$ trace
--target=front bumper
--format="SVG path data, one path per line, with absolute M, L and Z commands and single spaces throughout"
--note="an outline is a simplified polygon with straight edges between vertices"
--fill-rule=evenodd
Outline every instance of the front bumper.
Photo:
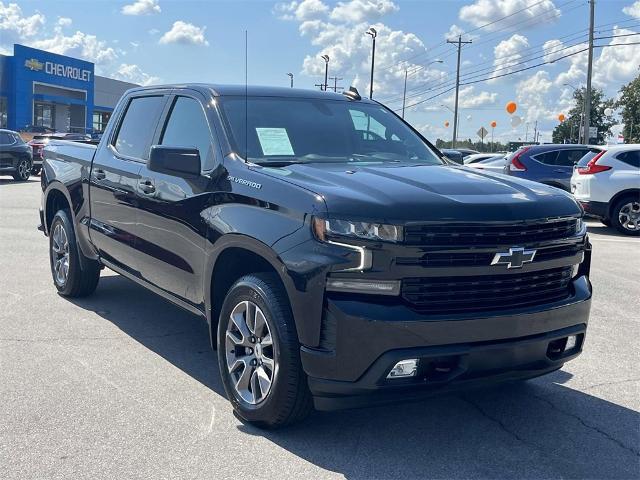
M 328 300 L 323 323 L 324 348 L 301 348 L 301 357 L 317 410 L 329 410 L 418 398 L 438 392 L 467 388 L 494 382 L 535 377 L 555 370 L 581 352 L 590 310 L 591 288 L 588 278 L 583 276 L 573 281 L 574 293 L 569 299 L 523 311 L 503 312 L 499 315 L 462 316 L 457 318 L 425 317 L 412 316 L 407 309 L 345 300 Z M 417 376 L 406 379 L 386 379 L 387 375 L 397 361 L 410 358 L 421 359 Z M 549 343 L 570 335 L 578 335 L 577 347 L 558 356 L 548 355 Z

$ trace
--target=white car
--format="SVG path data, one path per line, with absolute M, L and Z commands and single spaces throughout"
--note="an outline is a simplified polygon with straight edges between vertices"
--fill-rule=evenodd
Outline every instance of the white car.
M 506 163 L 506 155 L 501 155 L 497 156 L 495 155 L 491 157 L 477 162 L 469 164 L 464 165 L 471 168 L 479 169 L 490 172 L 497 173 L 503 173 Z
M 574 168 L 571 180 L 571 190 L 575 197 L 581 204 L 588 215 L 600 218 L 604 224 L 615 228 L 622 233 L 630 235 L 640 235 L 640 144 L 629 144 L 625 145 L 595 146 L 578 162 Z

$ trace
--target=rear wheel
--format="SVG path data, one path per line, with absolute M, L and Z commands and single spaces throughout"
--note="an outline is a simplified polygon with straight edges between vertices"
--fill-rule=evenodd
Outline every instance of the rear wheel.
M 619 200 L 614 207 L 611 218 L 612 226 L 622 233 L 628 235 L 636 236 L 640 235 L 640 198 L 637 196 L 628 196 Z
M 25 181 L 29 178 L 31 171 L 32 165 L 31 167 L 31 162 L 27 159 L 21 159 L 18 164 L 16 170 L 13 175 L 14 180 L 19 181 Z
M 277 276 L 273 274 L 260 273 L 241 277 L 230 289 L 223 304 L 218 325 L 218 356 L 220 372 L 227 395 L 237 415 L 243 420 L 264 428 L 276 428 L 299 421 L 312 410 L 311 397 L 300 361 L 299 346 L 293 318 L 286 294 Z
M 79 297 L 88 295 L 94 292 L 98 284 L 100 273 L 99 263 L 84 256 L 77 245 L 73 226 L 69 212 L 65 210 L 59 210 L 54 217 L 51 226 L 49 235 L 50 249 L 50 263 L 54 284 L 61 295 L 71 297 Z

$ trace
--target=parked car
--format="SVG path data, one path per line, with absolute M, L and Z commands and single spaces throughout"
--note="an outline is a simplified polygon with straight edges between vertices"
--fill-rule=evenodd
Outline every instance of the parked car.
M 178 84 L 130 89 L 119 101 L 99 145 L 54 140 L 45 148 L 41 210 L 42 229 L 49 238 L 49 256 L 54 286 L 63 297 L 90 295 L 98 285 L 101 267 L 106 266 L 206 320 L 227 395 L 238 417 L 261 426 L 277 427 L 302 419 L 313 407 L 324 410 L 415 399 L 432 393 L 496 382 L 530 378 L 555 371 L 582 351 L 591 303 L 590 248 L 580 206 L 573 197 L 548 186 L 532 189 L 527 182 L 484 173 L 443 161 L 438 150 L 390 110 L 351 89 L 343 94 L 286 88 Z
M 504 173 L 516 177 L 535 181 L 562 189 L 568 192 L 570 191 L 570 183 L 574 165 L 589 151 L 589 147 L 584 145 L 562 144 L 547 144 L 543 145 L 534 145 L 521 147 L 512 155 L 509 162 L 504 169 Z
M 464 158 L 466 158 L 471 155 L 477 154 L 480 152 L 471 149 L 463 148 L 456 148 L 456 150 L 460 152 L 462 155 L 464 160 Z
M 490 159 L 504 158 L 504 154 L 500 155 L 493 153 L 480 153 L 476 154 L 472 154 L 464 157 L 464 165 L 468 165 Z
M 32 172 L 35 176 L 39 174 L 42 166 L 43 158 L 43 151 L 45 146 L 52 140 L 88 141 L 90 141 L 91 137 L 90 135 L 75 133 L 70 133 L 54 132 L 56 133 L 38 134 L 34 135 L 33 139 L 27 143 L 33 148 L 33 163 Z
M 468 167 L 487 171 L 500 174 L 504 173 L 504 168 L 506 164 L 507 158 L 504 154 L 499 156 L 494 156 L 483 160 L 479 162 L 475 162 L 467 165 Z
M 49 133 L 54 133 L 56 130 L 49 127 L 32 125 L 28 125 L 28 126 L 20 130 L 20 134 L 23 140 L 27 142 L 31 141 L 35 135 L 41 135 Z
M 589 151 L 578 163 L 574 169 L 571 181 L 571 191 L 583 207 L 587 214 L 598 218 L 606 225 L 610 226 L 627 235 L 640 235 L 640 144 L 635 144 L 592 147 Z
M 462 153 L 460 151 L 453 149 L 441 149 L 441 152 L 450 160 L 459 164 L 463 164 L 464 157 Z
M 30 175 L 33 160 L 31 147 L 25 143 L 18 132 L 4 129 L 0 129 L 0 175 L 12 175 L 15 181 L 27 181 Z

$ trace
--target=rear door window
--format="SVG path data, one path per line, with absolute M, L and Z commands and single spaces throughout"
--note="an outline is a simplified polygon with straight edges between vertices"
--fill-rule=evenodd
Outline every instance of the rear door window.
M 164 96 L 148 96 L 146 97 L 136 97 L 131 99 L 123 118 L 120 123 L 116 137 L 113 144 L 118 153 L 130 157 L 138 159 L 147 160 L 149 155 L 150 143 L 158 123 L 158 119 L 164 104 Z
M 637 169 L 640 169 L 640 150 L 631 150 L 633 151 L 621 152 L 615 158 L 621 161 L 628 165 Z
M 560 150 L 556 159 L 556 165 L 561 166 L 568 166 L 572 167 L 584 156 L 587 151 L 586 149 L 567 149 L 563 150 Z
M 549 165 L 556 165 L 556 160 L 558 156 L 558 151 L 551 151 L 539 154 L 538 154 L 532 157 L 536 160 L 542 163 Z

